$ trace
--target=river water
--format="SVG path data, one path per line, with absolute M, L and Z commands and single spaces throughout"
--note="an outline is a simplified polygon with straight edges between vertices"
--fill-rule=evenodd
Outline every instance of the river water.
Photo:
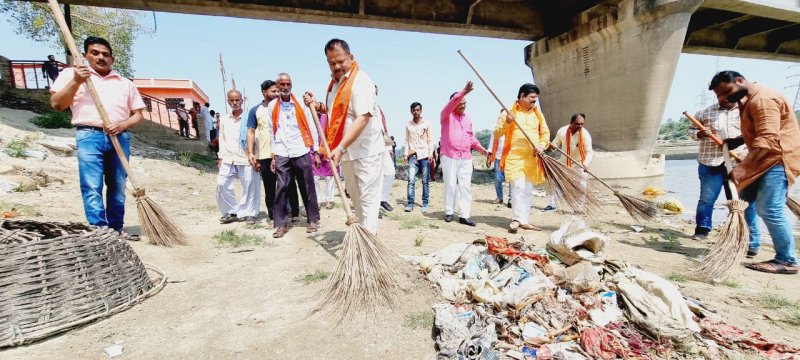
M 659 199 L 677 198 L 686 210 L 681 216 L 685 219 L 694 219 L 700 191 L 700 185 L 697 173 L 697 160 L 667 160 L 665 166 L 665 176 L 659 177 L 633 180 L 615 181 L 616 184 L 629 187 L 630 194 L 639 196 L 646 186 L 654 186 L 663 188 L 667 194 Z M 716 203 L 712 221 L 715 226 L 723 223 L 728 212 L 725 206 L 725 195 L 722 191 Z M 796 232 L 800 231 L 800 223 L 796 222 L 796 217 L 786 208 L 787 216 Z M 793 196 L 800 196 L 800 186 L 796 183 L 790 191 Z M 767 235 L 765 227 L 761 234 Z

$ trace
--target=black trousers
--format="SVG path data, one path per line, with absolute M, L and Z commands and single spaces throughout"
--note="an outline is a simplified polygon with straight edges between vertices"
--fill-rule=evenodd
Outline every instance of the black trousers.
M 274 219 L 274 214 L 273 210 L 276 200 L 276 189 L 277 175 L 269 169 L 273 160 L 271 158 L 259 160 L 261 167 L 261 171 L 260 172 L 265 191 L 265 202 L 268 211 L 268 215 L 271 220 Z M 299 203 L 296 178 L 292 177 L 287 192 L 288 199 L 292 217 L 299 217 Z
M 296 180 L 297 188 L 303 201 L 307 214 L 309 223 L 318 222 L 320 218 L 315 186 L 312 170 L 311 157 L 307 154 L 298 157 L 292 158 L 283 157 L 275 155 L 274 160 L 276 163 L 276 181 L 275 204 L 273 208 L 275 227 L 284 227 L 288 225 L 289 218 L 288 207 L 286 203 L 288 197 L 287 193 L 293 178 Z
M 179 130 L 180 136 L 187 137 L 189 137 L 189 129 L 188 120 L 179 119 Z

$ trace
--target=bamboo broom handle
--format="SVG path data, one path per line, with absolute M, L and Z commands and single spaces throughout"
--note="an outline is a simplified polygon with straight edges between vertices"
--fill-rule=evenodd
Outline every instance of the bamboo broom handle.
M 48 0 L 49 6 L 53 12 L 53 16 L 68 47 L 68 48 L 75 58 L 75 64 L 83 64 L 84 60 L 75 43 L 62 12 L 56 0 Z M 132 171 L 125 155 L 119 143 L 117 136 L 113 136 L 109 135 L 110 139 L 124 169 L 134 189 L 134 194 L 139 194 L 140 190 L 142 196 L 144 189 L 140 188 Z M 106 128 L 110 126 L 108 115 L 94 86 L 90 76 L 85 80 L 85 84 L 88 91 Z
M 481 81 L 496 100 L 501 106 L 506 113 L 509 113 L 509 110 L 495 93 L 477 69 L 467 58 L 461 50 L 458 50 L 457 52 L 474 72 Z M 519 123 L 515 117 L 514 122 L 516 126 L 522 133 L 534 149 L 537 148 L 535 144 L 531 139 L 529 135 Z
M 328 155 L 328 160 L 334 175 L 334 179 L 344 207 L 348 220 L 355 218 L 355 217 L 348 203 L 343 184 L 341 182 L 337 168 L 337 166 L 330 156 L 331 152 L 322 127 L 319 118 L 316 108 L 314 106 L 310 106 L 312 117 L 317 128 L 319 136 L 323 148 Z
M 706 127 L 698 120 L 693 116 L 686 111 L 682 113 L 701 131 L 705 131 Z M 713 134 L 710 134 L 709 137 L 711 140 L 719 146 L 722 147 L 724 143 L 720 138 Z M 729 150 L 726 150 L 731 157 L 740 162 L 742 161 L 741 157 L 737 154 Z
M 739 199 L 738 192 L 736 185 L 733 180 L 729 175 L 733 169 L 733 165 L 731 161 L 731 158 L 729 154 L 734 154 L 730 151 L 728 151 L 728 145 L 723 143 L 723 156 L 725 167 L 726 167 L 727 177 L 728 186 L 731 193 L 731 199 L 735 200 Z

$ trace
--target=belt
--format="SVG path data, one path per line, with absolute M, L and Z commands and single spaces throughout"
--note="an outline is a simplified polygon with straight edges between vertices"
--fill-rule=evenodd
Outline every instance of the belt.
M 85 130 L 94 131 L 103 132 L 105 131 L 103 127 L 99 127 L 84 125 L 77 125 L 73 127 L 76 130 Z M 128 131 L 126 130 L 121 133 Z

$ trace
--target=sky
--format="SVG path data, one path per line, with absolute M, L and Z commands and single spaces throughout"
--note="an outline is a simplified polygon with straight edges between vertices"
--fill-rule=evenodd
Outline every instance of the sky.
M 222 82 L 219 64 L 219 53 L 223 56 L 228 79 L 227 89 L 231 89 L 230 78 L 235 79 L 238 88 L 244 91 L 251 107 L 261 100 L 260 83 L 284 71 L 292 75 L 294 94 L 310 91 L 322 100 L 330 79 L 330 73 L 323 50 L 325 43 L 334 36 L 346 40 L 361 68 L 370 75 L 379 88 L 379 102 L 386 115 L 390 133 L 403 145 L 405 124 L 410 118 L 409 105 L 416 101 L 423 104 L 423 117 L 431 122 L 435 134 L 439 134 L 438 114 L 452 93 L 463 88 L 468 80 L 475 81 L 475 91 L 469 95 L 467 109 L 476 131 L 493 127 L 500 107 L 457 53 L 459 49 L 465 53 L 507 105 L 511 105 L 521 84 L 533 81 L 530 69 L 524 62 L 524 49 L 530 42 L 524 41 L 361 28 L 155 12 L 144 12 L 142 20 L 151 31 L 137 39 L 134 45 L 134 69 L 136 77 L 155 78 L 192 79 L 209 95 L 212 109 L 224 111 Z M 789 87 L 800 83 L 800 67 L 786 62 L 685 54 L 681 54 L 663 117 L 677 119 L 684 110 L 698 111 L 704 93 L 707 106 L 714 102 L 713 93 L 705 89 L 716 70 L 735 69 L 748 78 L 784 92 L 792 102 L 798 89 Z M 24 60 L 45 59 L 47 54 L 55 54 L 63 62 L 63 51 L 33 42 L 15 33 L 7 15 L 0 13 L 0 54 L 8 58 Z M 542 89 L 541 102 L 547 102 L 547 89 Z

